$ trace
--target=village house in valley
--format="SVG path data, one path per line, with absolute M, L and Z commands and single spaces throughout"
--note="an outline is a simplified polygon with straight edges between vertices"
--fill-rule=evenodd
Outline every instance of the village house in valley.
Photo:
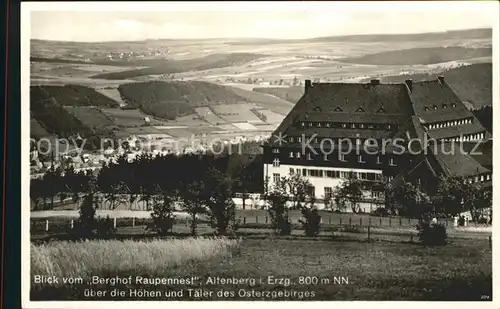
M 365 84 L 345 83 L 316 83 L 306 80 L 304 94 L 276 130 L 271 141 L 264 145 L 264 174 L 266 190 L 270 188 L 282 177 L 296 172 L 307 178 L 314 187 L 314 195 L 319 201 L 333 194 L 335 188 L 348 178 L 355 178 L 362 181 L 364 190 L 363 199 L 359 207 L 366 213 L 384 204 L 383 187 L 375 185 L 383 177 L 396 186 L 404 181 L 410 181 L 431 193 L 436 187 L 439 177 L 459 176 L 470 182 L 481 182 L 491 186 L 492 163 L 491 148 L 491 133 L 486 130 L 445 81 L 443 77 L 430 81 L 415 82 L 408 80 L 399 84 L 382 84 L 378 79 Z

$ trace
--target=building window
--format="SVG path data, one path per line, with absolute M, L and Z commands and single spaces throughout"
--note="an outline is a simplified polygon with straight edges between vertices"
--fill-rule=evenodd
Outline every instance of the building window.
M 315 196 L 315 188 L 314 186 L 310 186 L 308 192 L 309 190 L 309 194 L 312 196 Z
M 382 164 L 380 156 L 377 156 L 376 163 L 377 164 Z
M 359 124 L 359 126 L 361 129 L 365 128 L 365 125 L 363 124 Z
M 300 158 L 301 156 L 300 152 L 297 152 L 296 154 L 296 158 Z
M 490 180 L 490 174 L 487 174 L 486 176 L 486 180 Z
M 301 126 L 304 127 L 305 125 L 305 123 L 303 122 L 301 122 Z
M 354 128 L 352 129 L 356 128 L 356 124 L 352 123 L 351 126 L 351 128 Z
M 294 153 L 292 152 L 290 152 L 289 157 L 292 158 L 294 157 Z
M 429 111 L 429 110 L 428 106 L 425 106 L 424 109 L 425 111 Z
M 326 123 L 326 127 L 330 128 L 328 127 L 330 127 L 330 123 Z
M 312 160 L 311 153 L 308 153 L 307 156 L 307 160 Z
M 387 129 L 391 129 L 391 125 L 389 124 L 387 124 L 386 127 Z
M 325 199 L 330 199 L 333 195 L 333 188 L 331 187 L 324 187 L 324 195 Z
M 294 142 L 294 138 L 292 137 L 290 137 L 289 140 L 290 142 Z
M 301 173 L 301 169 L 296 169 L 296 172 L 299 176 Z
M 309 127 L 312 127 L 312 122 L 309 122 Z
M 317 127 L 321 127 L 321 123 L 319 121 L 317 124 Z
M 346 128 L 347 125 L 344 123 L 340 126 L 342 126 L 342 128 Z
M 437 105 L 433 105 L 433 109 L 436 110 L 438 109 Z
M 442 106 L 443 109 L 446 109 L 447 107 L 446 103 L 445 105 L 444 103 Z
M 359 155 L 358 158 L 358 163 L 366 163 L 363 159 L 362 155 Z
M 481 182 L 484 182 L 485 180 L 485 176 L 483 175 L 481 175 Z
M 360 179 L 363 180 L 368 180 L 368 173 L 359 173 Z
M 347 162 L 345 155 L 346 154 L 339 154 L 340 158 L 340 161 L 345 162 Z
M 275 158 L 273 161 L 273 167 L 278 167 L 280 166 L 280 162 L 278 158 Z
M 350 175 L 349 176 L 349 172 L 340 172 L 340 178 L 347 179 L 348 179 Z
M 274 153 L 280 153 L 280 150 L 276 148 L 275 148 L 271 151 Z
M 394 158 L 390 158 L 389 163 L 390 166 L 397 166 L 395 162 Z
M 280 181 L 280 174 L 278 173 L 273 173 L 273 182 L 275 183 L 279 183 Z
M 451 107 L 455 108 L 453 107 L 456 107 L 456 105 L 457 104 L 453 103 L 452 102 Z
M 302 141 L 301 137 L 298 137 L 297 140 L 298 142 L 302 142 Z
M 307 169 L 302 169 L 302 176 L 305 176 L 303 177 L 307 176 Z
M 388 180 L 391 181 L 394 179 L 394 176 L 388 176 Z

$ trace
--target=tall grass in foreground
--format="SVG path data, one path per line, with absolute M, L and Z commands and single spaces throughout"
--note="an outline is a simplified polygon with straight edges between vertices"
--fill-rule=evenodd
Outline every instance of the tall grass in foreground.
M 31 244 L 31 275 L 55 276 L 60 278 L 68 277 L 88 279 L 95 275 L 103 276 L 124 274 L 131 275 L 148 275 L 152 276 L 164 274 L 170 269 L 193 262 L 209 260 L 215 258 L 223 258 L 231 256 L 234 249 L 239 247 L 239 240 L 222 238 L 190 238 L 186 239 L 154 240 L 150 241 L 132 241 L 104 240 L 73 242 L 54 242 L 43 244 Z

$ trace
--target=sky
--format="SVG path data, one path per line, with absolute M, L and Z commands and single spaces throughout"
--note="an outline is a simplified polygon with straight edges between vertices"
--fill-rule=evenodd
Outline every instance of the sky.
M 30 10 L 30 28 L 32 39 L 91 42 L 110 41 L 130 41 L 150 39 L 215 38 L 271 38 L 294 39 L 328 36 L 360 34 L 387 34 L 433 32 L 477 28 L 491 28 L 495 26 L 495 10 L 490 3 L 480 2 L 398 2 L 347 3 L 343 2 L 308 2 L 266 3 L 244 2 L 223 3 L 211 2 L 209 6 L 205 3 L 187 2 L 182 3 L 162 2 L 149 3 L 115 2 L 108 5 L 104 3 L 67 2 L 37 3 L 32 7 L 24 6 L 21 10 Z

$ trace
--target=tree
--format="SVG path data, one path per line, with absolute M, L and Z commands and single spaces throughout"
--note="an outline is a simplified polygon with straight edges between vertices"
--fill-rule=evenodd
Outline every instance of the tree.
M 351 208 L 353 213 L 358 213 L 360 209 L 359 207 L 359 203 L 362 197 L 362 187 L 360 181 L 351 177 L 350 177 L 339 186 L 336 191 L 336 196 L 335 198 L 337 205 L 343 208 L 349 204 Z
M 409 182 L 405 182 L 400 185 L 394 189 L 393 197 L 395 202 L 396 208 L 399 209 L 399 214 L 415 218 L 419 218 L 423 216 L 431 216 L 435 211 L 428 208 L 431 205 L 429 197 L 416 186 Z
M 195 236 L 197 233 L 198 217 L 199 215 L 207 213 L 207 210 L 203 202 L 207 199 L 204 196 L 205 190 L 205 186 L 203 182 L 199 181 L 196 181 L 190 184 L 189 184 L 183 188 L 181 192 L 182 206 L 185 211 L 189 214 L 191 218 L 190 227 L 192 236 Z
M 279 182 L 274 183 L 272 187 L 267 189 L 265 195 L 265 200 L 269 203 L 268 212 L 270 216 L 271 220 L 271 224 L 274 230 L 276 235 L 289 235 L 291 232 L 291 225 L 288 219 L 288 209 L 286 204 L 289 199 L 287 189 L 286 178 L 284 177 Z
M 96 223 L 95 216 L 97 205 L 96 201 L 96 197 L 97 187 L 94 179 L 91 179 L 87 185 L 87 193 L 84 197 L 80 207 L 80 214 L 79 218 L 76 223 L 76 230 L 79 237 L 84 238 L 92 238 L 93 231 L 96 227 Z
M 153 222 L 147 229 L 152 229 L 160 235 L 164 235 L 171 231 L 175 220 L 175 217 L 173 213 L 175 200 L 172 197 L 172 192 L 163 188 L 156 184 L 155 189 L 155 195 L 153 199 L 153 204 L 151 216 Z
M 206 178 L 205 184 L 206 186 L 206 203 L 211 225 L 217 235 L 226 235 L 230 232 L 234 232 L 237 229 L 235 217 L 235 204 L 233 200 L 233 195 L 232 191 L 233 185 L 232 179 L 224 173 L 214 168 L 209 168 L 205 176 Z

